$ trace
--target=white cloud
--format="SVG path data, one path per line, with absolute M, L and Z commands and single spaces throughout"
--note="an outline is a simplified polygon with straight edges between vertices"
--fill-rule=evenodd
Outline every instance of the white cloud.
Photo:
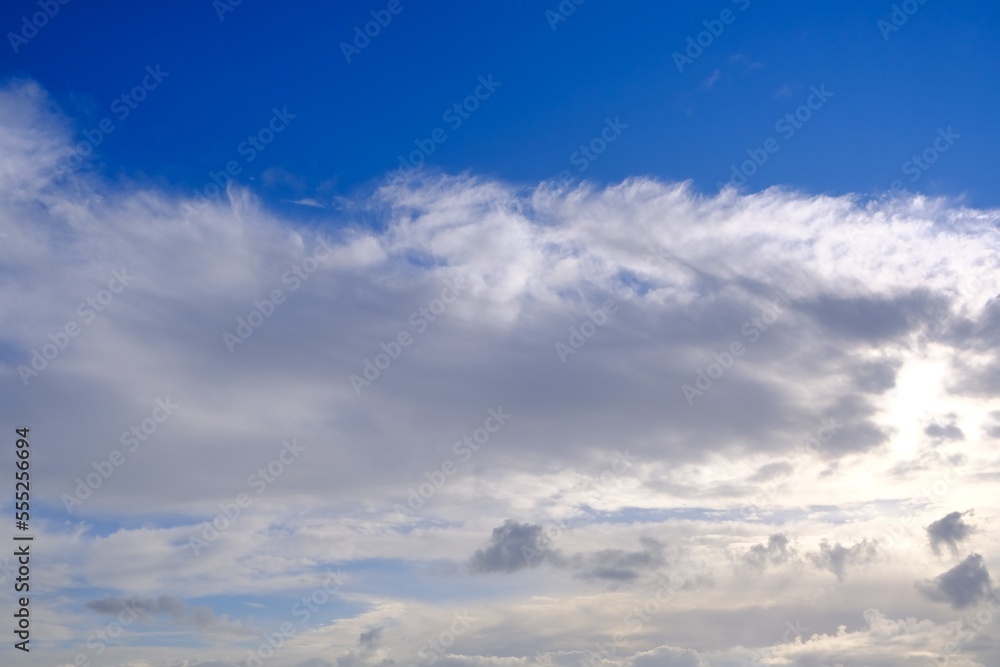
M 166 395 L 182 405 L 69 519 L 54 513 L 36 524 L 52 555 L 41 579 L 69 615 L 49 617 L 61 636 L 83 641 L 93 622 L 76 596 L 97 586 L 105 598 L 172 595 L 195 608 L 203 596 L 283 596 L 281 610 L 320 584 L 323 569 L 342 562 L 361 568 L 337 598 L 357 606 L 315 619 L 274 665 L 339 657 L 406 662 L 463 607 L 474 607 L 480 625 L 454 643 L 454 664 L 559 664 L 624 632 L 615 664 L 733 665 L 746 646 L 776 647 L 771 664 L 901 665 L 945 649 L 955 612 L 920 595 L 915 582 L 932 580 L 943 570 L 928 552 L 924 527 L 953 511 L 974 508 L 980 528 L 997 517 L 988 502 L 998 471 L 988 416 L 997 412 L 997 213 L 924 198 L 866 201 L 782 191 L 701 196 L 688 186 L 638 178 L 605 188 L 518 187 L 486 179 L 424 174 L 359 195 L 315 228 L 285 221 L 240 185 L 195 214 L 179 196 L 80 170 L 54 182 L 54 165 L 72 149 L 66 126 L 37 85 L 26 81 L 0 91 L 0 245 L 2 370 L 12 390 L 0 409 L 6 423 L 29 423 L 39 443 L 39 495 L 55 508 Z M 571 568 L 506 568 L 475 578 L 462 567 L 506 520 L 541 527 L 556 548 L 594 571 L 615 564 L 616 577 L 576 576 Z M 113 654 L 118 664 L 242 659 L 236 646 L 168 649 L 139 633 Z M 253 500 L 201 557 L 186 553 L 185 541 L 243 492 Z M 26 387 L 17 370 L 72 321 L 81 329 Z M 618 307 L 563 363 L 554 348 L 610 298 Z M 677 585 L 675 597 L 636 629 L 626 615 L 650 600 L 646 586 L 661 575 Z M 123 267 L 136 278 L 88 323 L 77 309 Z M 306 449 L 258 494 L 250 480 L 279 456 L 282 440 L 295 437 Z M 996 643 L 989 628 L 976 640 L 959 633 L 959 665 L 988 664 Z M 513 417 L 477 450 L 458 448 L 499 405 Z M 261 324 L 230 355 L 223 338 L 256 310 Z M 970 545 L 996 570 L 996 537 L 982 527 Z M 436 489 L 416 514 L 393 510 L 425 482 Z M 805 618 L 815 635 L 779 644 L 787 623 Z M 365 373 L 366 361 L 379 365 L 377 377 L 357 396 L 348 377 Z M 383 626 L 377 652 L 360 651 L 358 636 Z M 757 545 L 769 556 L 766 569 L 738 564 Z M 794 555 L 818 553 L 843 582 Z M 876 544 L 880 558 L 849 558 L 853 545 Z M 868 607 L 892 617 L 876 628 L 861 622 Z M 924 431 L 944 418 L 962 440 Z M 74 653 L 54 648 L 44 664 L 73 663 Z M 309 269 L 322 238 L 335 249 Z M 447 282 L 466 284 L 452 301 L 443 300 Z M 765 547 L 780 532 L 795 550 Z M 615 464 L 616 452 L 628 452 L 630 466 Z M 701 391 L 688 402 L 685 383 Z

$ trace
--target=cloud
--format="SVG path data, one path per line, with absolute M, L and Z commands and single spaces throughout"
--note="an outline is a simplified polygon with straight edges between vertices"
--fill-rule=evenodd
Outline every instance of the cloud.
M 348 651 L 337 658 L 337 667 L 386 667 L 396 664 L 394 660 L 389 657 L 382 644 L 382 626 L 377 626 L 361 633 L 358 638 L 357 647 Z
M 469 562 L 470 571 L 478 574 L 496 572 L 509 573 L 546 564 L 573 572 L 574 576 L 584 579 L 596 579 L 614 582 L 628 582 L 637 579 L 641 573 L 653 571 L 666 563 L 664 543 L 645 535 L 639 538 L 642 548 L 636 552 L 619 549 L 606 549 L 590 552 L 580 552 L 567 557 L 558 550 L 552 548 L 542 526 L 508 520 L 501 526 L 494 528 L 489 544 L 484 548 L 477 550 Z
M 114 597 L 88 601 L 83 605 L 86 609 L 102 614 L 118 617 L 124 613 L 129 616 L 135 615 L 139 619 L 165 615 L 178 623 L 190 626 L 200 631 L 211 631 L 231 633 L 240 633 L 244 631 L 243 623 L 230 621 L 226 615 L 217 616 L 212 609 L 206 606 L 196 606 L 189 609 L 183 601 L 171 595 L 162 595 L 155 598 L 133 598 Z
M 986 430 L 988 435 L 993 438 L 1000 438 L 1000 411 L 993 411 L 989 414 L 993 424 L 987 426 Z
M 175 597 L 167 595 L 163 595 L 156 598 L 133 598 L 129 599 L 116 597 L 90 601 L 85 604 L 86 608 L 101 614 L 117 615 L 125 608 L 135 609 L 140 615 L 168 615 L 177 620 L 184 619 L 186 606 L 182 601 Z
M 380 642 L 382 633 L 384 628 L 380 626 L 364 632 L 359 636 L 359 646 L 373 648 Z
M 964 522 L 963 517 L 972 514 L 972 510 L 962 513 L 955 511 L 930 524 L 926 529 L 930 546 L 935 554 L 939 554 L 941 545 L 947 545 L 953 554 L 957 554 L 959 543 L 967 539 L 975 530 L 973 526 Z
M 703 660 L 695 650 L 663 646 L 650 651 L 636 654 L 629 658 L 625 665 L 629 667 L 711 667 L 708 663 Z
M 831 547 L 828 541 L 823 540 L 818 552 L 809 554 L 810 558 L 816 566 L 834 573 L 839 581 L 844 581 L 849 566 L 865 565 L 874 562 L 878 557 L 878 542 L 865 539 L 847 548 L 838 542 Z
M 955 424 L 955 415 L 948 415 L 945 419 L 945 423 L 934 422 L 930 424 L 924 429 L 924 433 L 936 441 L 957 441 L 964 440 L 964 432 Z
M 526 568 L 532 568 L 545 563 L 562 563 L 563 559 L 557 551 L 551 549 L 546 545 L 542 526 L 508 520 L 503 525 L 493 529 L 489 544 L 484 548 L 476 551 L 469 563 L 470 571 L 477 573 L 490 573 L 495 572 L 510 573 Z
M 292 203 L 300 205 L 307 206 L 315 208 L 326 208 L 326 206 L 320 202 L 312 198 L 301 198 L 303 199 L 294 200 Z
M 638 551 L 626 551 L 619 549 L 607 549 L 585 554 L 578 554 L 569 559 L 569 567 L 575 569 L 577 576 L 587 579 L 600 579 L 623 582 L 637 579 L 642 571 L 650 571 L 665 564 L 665 545 L 653 538 L 644 536 L 640 538 L 642 549 Z
M 777 533 L 769 537 L 767 545 L 758 543 L 749 548 L 743 555 L 743 561 L 754 568 L 762 569 L 769 565 L 780 565 L 791 561 L 796 555 L 794 548 L 790 547 L 790 540 L 785 534 Z
M 321 588 L 324 568 L 350 563 L 350 593 L 311 619 L 274 667 L 323 659 L 335 643 L 346 665 L 407 660 L 451 623 L 449 600 L 461 600 L 485 618 L 462 640 L 469 664 L 550 665 L 621 627 L 626 613 L 660 604 L 641 583 L 664 570 L 683 587 L 629 639 L 630 648 L 675 659 L 728 665 L 808 610 L 817 636 L 776 652 L 788 665 L 891 665 L 944 650 L 937 601 L 963 600 L 950 579 L 912 584 L 928 575 L 905 555 L 925 547 L 924 534 L 910 529 L 893 543 L 857 542 L 858 535 L 886 535 L 900 511 L 913 528 L 941 520 L 938 505 L 916 495 L 962 464 L 961 497 L 988 497 L 998 476 L 994 423 L 965 422 L 996 409 L 1000 311 L 995 299 L 1000 215 L 940 199 L 814 195 L 783 189 L 701 195 L 688 184 L 636 178 L 609 185 L 512 184 L 480 176 L 422 172 L 341 198 L 303 223 L 274 210 L 239 182 L 200 207 L 175 188 L 102 176 L 95 167 L 54 178 L 55 167 L 73 148 L 73 131 L 37 84 L 22 82 L 0 89 L 0 297 L 0 374 L 22 392 L 0 407 L 7 423 L 45 424 L 47 497 L 56 508 L 38 524 L 54 592 L 50 636 L 75 646 L 134 595 L 155 626 L 173 623 L 178 642 L 202 646 L 201 628 L 234 623 L 198 604 L 221 595 L 269 629 L 275 604 L 288 608 Z M 61 503 L 167 395 L 182 406 L 71 514 Z M 119 662 L 177 664 L 210 659 L 133 628 L 143 651 Z M 196 558 L 185 545 L 243 492 L 254 501 Z M 72 320 L 81 330 L 25 388 L 19 371 Z M 87 323 L 77 312 L 124 267 L 137 278 Z M 277 460 L 290 437 L 306 448 L 259 496 L 247 478 Z M 905 615 L 889 634 L 854 628 L 867 607 Z M 489 410 L 499 407 L 514 417 L 478 445 Z M 908 443 L 955 434 L 960 416 L 965 440 L 941 440 L 915 453 Z M 743 567 L 731 568 L 725 549 L 748 544 Z M 231 355 L 222 337 L 255 322 Z M 970 661 L 997 665 L 981 645 L 966 645 Z M 441 291 L 461 277 L 466 287 L 445 306 Z M 376 379 L 358 396 L 349 377 L 366 373 Z M 563 519 L 570 523 L 554 548 L 544 537 Z M 518 572 L 518 577 L 467 576 L 456 554 L 476 573 Z M 167 506 L 172 512 L 152 526 L 137 520 Z M 393 511 L 415 495 L 424 505 L 412 514 Z M 697 383 L 706 389 L 689 403 L 682 388 Z M 46 656 L 44 664 L 73 664 L 74 655 Z M 610 298 L 618 307 L 604 320 L 595 314 Z M 794 545 L 826 543 L 798 559 Z M 321 240 L 333 248 L 323 261 L 314 259 Z M 629 451 L 630 466 L 622 468 L 614 451 Z M 962 288 L 979 271 L 983 286 Z M 980 524 L 998 518 L 979 507 Z M 778 314 L 774 300 L 794 293 Z M 560 360 L 557 342 L 575 350 Z M 414 342 L 394 349 L 403 332 Z
M 766 464 L 760 467 L 747 481 L 751 483 L 761 483 L 771 481 L 772 479 L 785 477 L 792 473 L 794 469 L 791 464 L 782 461 Z
M 957 609 L 968 608 L 984 598 L 991 590 L 991 579 L 983 557 L 978 554 L 971 554 L 959 564 L 930 581 L 918 582 L 917 587 L 927 598 L 937 602 L 945 602 Z

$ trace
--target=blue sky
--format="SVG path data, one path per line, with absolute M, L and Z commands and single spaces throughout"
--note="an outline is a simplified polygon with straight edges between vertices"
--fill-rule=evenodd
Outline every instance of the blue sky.
M 931 660 L 959 667 L 1000 665 L 998 446 L 1000 431 L 1000 200 L 996 186 L 1000 5 L 983 2 L 586 1 L 273 3 L 217 0 L 165 4 L 14 0 L 0 12 L 0 424 L 31 427 L 32 653 L 22 664 L 52 667 L 732 667 L 747 665 L 902 667 Z M 10 556 L 0 556 L 0 609 L 16 607 Z M 12 479 L 0 471 L 0 516 L 13 518 Z M 265 645 L 287 623 L 280 646 Z
M 746 182 L 752 192 L 778 183 L 814 193 L 880 193 L 899 178 L 913 191 L 968 196 L 972 205 L 997 205 L 991 165 L 999 134 L 994 120 L 1000 113 L 995 65 L 1000 55 L 1000 7 L 991 2 L 926 2 L 895 31 L 879 28 L 878 20 L 892 20 L 892 3 L 850 1 L 806 6 L 799 2 L 583 3 L 562 21 L 549 24 L 558 2 L 486 2 L 443 6 L 402 0 L 399 13 L 348 64 L 339 47 L 387 3 L 295 3 L 281 6 L 244 2 L 219 16 L 209 1 L 157 4 L 68 3 L 29 42 L 4 51 L 0 63 L 7 74 L 32 77 L 45 86 L 81 132 L 109 116 L 117 127 L 96 150 L 107 175 L 166 181 L 173 187 L 198 188 L 237 154 L 239 143 L 266 125 L 273 107 L 287 107 L 295 122 L 236 178 L 259 187 L 265 197 L 328 200 L 374 183 L 440 126 L 448 136 L 425 160 L 429 166 L 453 173 L 462 170 L 529 184 L 570 171 L 573 177 L 607 183 L 638 175 L 681 181 L 692 179 L 697 189 L 709 193 L 769 137 L 780 138 L 774 124 L 808 100 L 810 87 L 825 85 L 834 96 Z M 930 147 L 942 126 L 961 136 L 952 149 L 915 181 L 901 171 L 906 160 Z M 122 121 L 111 110 L 112 101 L 141 83 L 149 64 L 170 74 Z M 454 131 L 441 114 L 476 91 L 478 77 L 492 75 L 501 85 Z M 678 71 L 673 56 L 727 8 L 734 17 L 695 60 Z M 597 160 L 571 162 L 574 151 L 598 137 L 608 116 L 629 126 Z M 5 3 L 0 21 L 7 31 L 36 6 L 22 1 Z M 274 170 L 268 186 L 260 180 L 267 169 Z

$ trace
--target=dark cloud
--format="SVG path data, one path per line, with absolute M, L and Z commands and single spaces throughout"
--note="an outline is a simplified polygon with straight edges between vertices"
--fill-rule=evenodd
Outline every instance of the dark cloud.
M 381 641 L 381 636 L 384 628 L 381 626 L 376 627 L 361 633 L 359 637 L 359 646 L 374 647 Z
M 769 481 L 776 478 L 787 477 L 794 469 L 788 462 L 776 462 L 763 465 L 747 480 L 751 483 L 760 483 Z
M 508 520 L 503 525 L 494 529 L 488 546 L 475 552 L 469 564 L 470 570 L 475 573 L 514 572 L 524 568 L 535 567 L 544 562 L 563 562 L 558 552 L 550 549 L 544 543 L 542 526 Z
M 967 608 L 985 597 L 991 591 L 991 580 L 982 555 L 972 554 L 956 566 L 932 580 L 917 583 L 917 588 L 928 598 L 937 602 L 945 602 L 957 609 Z
M 795 556 L 795 550 L 789 546 L 790 542 L 786 535 L 779 533 L 770 536 L 766 545 L 759 543 L 751 547 L 743 556 L 743 560 L 752 567 L 763 568 L 770 564 L 776 565 L 788 562 Z
M 816 450 L 819 455 L 825 458 L 838 458 L 845 455 L 864 452 L 875 448 L 888 441 L 888 434 L 871 419 L 877 414 L 877 409 L 871 401 L 860 395 L 841 395 L 834 403 L 822 409 L 822 414 L 826 415 L 829 423 L 834 424 L 825 433 L 819 434 L 827 438 Z
M 831 547 L 829 543 L 825 540 L 821 543 L 819 552 L 810 554 L 810 558 L 817 567 L 828 570 L 835 574 L 840 582 L 845 579 L 848 565 L 862 565 L 873 562 L 878 556 L 877 542 L 865 539 L 848 548 L 838 543 Z
M 396 663 L 390 658 L 383 657 L 379 648 L 382 642 L 383 626 L 378 626 L 360 633 L 357 647 L 346 652 L 337 659 L 337 667 L 388 667 Z M 328 663 L 324 661 L 316 663 L 315 667 L 334 667 Z
M 116 615 L 129 609 L 134 609 L 141 615 L 168 615 L 177 620 L 183 619 L 185 615 L 185 604 L 176 597 L 165 595 L 155 598 L 127 598 L 115 597 L 85 602 L 86 609 L 104 614 Z
M 881 394 L 895 387 L 897 373 L 902 364 L 898 361 L 876 363 L 865 363 L 854 370 L 854 384 L 857 389 L 866 393 Z
M 963 517 L 967 514 L 972 514 L 971 510 L 964 513 L 955 511 L 932 523 L 926 529 L 930 545 L 935 554 L 939 554 L 941 545 L 947 545 L 953 554 L 957 554 L 958 544 L 968 538 L 974 531 L 974 527 L 964 522 Z
M 129 598 L 115 597 L 85 602 L 85 608 L 101 614 L 116 615 L 134 610 L 140 618 L 155 616 L 166 616 L 179 623 L 204 631 L 215 631 L 232 632 L 240 630 L 240 624 L 229 620 L 226 615 L 216 615 L 212 609 L 206 606 L 197 606 L 188 610 L 184 602 L 174 596 L 162 595 L 156 598 Z
M 955 422 L 955 415 L 951 414 L 946 416 L 942 423 L 938 421 L 930 424 L 924 429 L 924 433 L 936 441 L 949 441 L 964 440 L 964 433 Z
M 968 458 L 960 452 L 943 455 L 931 446 L 920 451 L 918 458 L 899 462 L 887 471 L 892 476 L 903 478 L 911 477 L 915 474 L 923 471 L 949 469 L 964 465 Z
M 608 549 L 586 554 L 575 555 L 570 561 L 571 567 L 578 570 L 576 576 L 583 578 L 616 581 L 631 581 L 636 579 L 642 571 L 648 571 L 665 564 L 665 547 L 661 542 L 649 537 L 641 537 L 640 541 L 642 545 L 642 550 L 630 552 L 618 549 Z
M 974 362 L 959 358 L 953 360 L 952 365 L 956 379 L 948 388 L 949 392 L 961 395 L 975 395 L 992 397 L 1000 393 L 1000 356 L 996 352 L 1000 345 L 1000 298 L 994 297 L 986 305 L 976 320 L 964 319 L 954 325 L 948 332 L 947 342 L 956 349 L 966 350 L 975 349 L 989 356 L 988 360 Z
M 821 296 L 812 301 L 801 303 L 799 307 L 830 332 L 852 341 L 878 343 L 887 341 L 902 335 L 923 324 L 930 313 L 940 306 L 941 300 L 926 290 L 920 289 L 901 296 L 889 297 L 855 297 Z
M 993 423 L 987 427 L 986 431 L 989 436 L 993 438 L 1000 438 L 1000 411 L 994 411 L 990 413 Z
M 544 563 L 557 567 L 574 571 L 574 577 L 623 582 L 636 580 L 642 572 L 652 570 L 665 564 L 665 545 L 656 539 L 644 536 L 639 539 L 642 547 L 639 551 L 628 551 L 620 549 L 608 549 L 565 557 L 557 550 L 551 548 L 543 534 L 542 526 L 508 520 L 503 525 L 493 529 L 489 545 L 476 551 L 469 563 L 469 570 L 475 573 L 513 572 L 526 568 L 533 568 Z

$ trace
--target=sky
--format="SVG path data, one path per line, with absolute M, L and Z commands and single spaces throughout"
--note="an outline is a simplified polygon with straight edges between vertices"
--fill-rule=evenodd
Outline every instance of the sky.
M 1000 663 L 1000 543 L 995 485 L 1000 476 L 1000 280 L 996 174 L 1000 8 L 993 3 L 728 1 L 680 3 L 582 1 L 265 3 L 203 0 L 159 5 L 14 0 L 0 11 L 0 370 L 5 450 L 1 503 L 0 605 L 5 615 L 29 609 L 29 641 L 7 630 L 3 664 L 73 667 L 778 667 L 990 666 Z M 29 452 L 29 510 L 14 504 L 19 451 Z M 31 536 L 28 582 L 15 552 Z

